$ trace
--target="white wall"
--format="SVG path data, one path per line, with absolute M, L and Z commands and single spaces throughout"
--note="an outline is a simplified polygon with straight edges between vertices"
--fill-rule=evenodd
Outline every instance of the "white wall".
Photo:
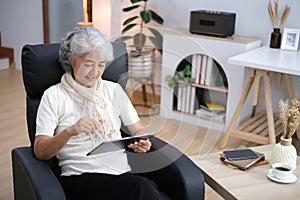
M 262 45 L 269 47 L 270 35 L 273 29 L 268 13 L 267 8 L 268 0 L 159 0 L 152 0 L 148 5 L 163 17 L 165 21 L 163 29 L 172 29 L 183 28 L 188 29 L 189 27 L 190 11 L 197 10 L 214 10 L 237 13 L 236 14 L 235 34 L 239 35 L 262 38 Z M 299 12 L 300 14 L 300 2 L 296 0 L 279 0 L 279 9 L 281 12 L 286 4 L 291 5 L 291 10 L 287 19 L 283 27 L 290 28 L 300 29 Z M 277 75 L 272 79 L 272 95 L 274 111 L 277 112 L 277 108 L 279 99 L 284 97 L 288 97 L 287 87 L 285 81 L 283 81 L 282 89 L 278 90 L 276 88 Z M 300 96 L 300 92 L 299 88 L 300 82 L 300 77 L 293 76 L 293 83 L 296 96 Z M 127 6 L 130 4 L 128 0 L 122 0 L 122 6 Z M 123 13 L 123 20 L 127 18 Z M 115 3 L 120 4 L 116 0 Z
M 268 0 L 193 0 L 153 0 L 148 4 L 163 17 L 165 21 L 164 28 L 170 29 L 179 28 L 189 28 L 189 15 L 190 11 L 203 9 L 212 10 L 218 10 L 237 13 L 236 20 L 235 33 L 241 35 L 259 37 L 263 40 L 263 45 L 269 45 L 269 39 L 272 28 L 266 8 Z M 15 56 L 17 68 L 21 69 L 20 60 L 20 50 L 23 44 L 28 43 L 43 43 L 43 37 L 42 6 L 42 0 L 0 0 L 0 30 L 2 33 L 2 44 L 11 47 L 15 48 Z M 284 26 L 290 28 L 300 29 L 299 12 L 300 14 L 300 3 L 296 0 L 279 0 L 279 3 L 282 8 L 286 4 L 291 5 L 291 11 Z M 113 15 L 122 16 L 121 10 L 114 9 L 125 5 L 129 5 L 129 0 L 110 0 L 113 7 Z M 117 19 L 113 18 L 111 26 L 114 34 L 121 29 L 121 23 Z
M 261 37 L 263 45 L 268 45 L 270 34 L 272 30 L 272 26 L 266 8 L 268 0 L 181 0 L 152 0 L 149 5 L 165 19 L 164 28 L 168 29 L 181 28 L 189 28 L 189 15 L 190 11 L 203 9 L 212 10 L 219 10 L 229 12 L 234 12 L 237 14 L 235 30 L 235 34 L 248 36 Z M 3 45 L 14 48 L 17 69 L 21 69 L 21 49 L 24 44 L 29 43 L 43 43 L 43 37 L 42 6 L 42 0 L 0 0 L 0 30 L 2 33 L 2 41 Z M 293 28 L 300 29 L 299 12 L 300 14 L 300 3 L 296 0 L 278 0 L 281 8 L 286 4 L 291 5 L 291 11 L 284 26 L 288 28 Z M 121 10 L 115 9 L 128 4 L 129 0 L 111 0 L 114 15 L 122 16 Z M 114 18 L 109 25 L 114 34 L 121 29 L 121 22 Z M 295 77 L 293 81 L 296 95 L 300 95 L 299 87 L 300 83 L 299 77 Z M 281 90 L 273 94 L 274 102 L 278 102 L 276 98 L 282 96 Z M 286 89 L 283 95 L 286 96 Z
M 236 17 L 235 34 L 249 36 L 259 37 L 263 40 L 263 45 L 268 45 L 270 34 L 273 29 L 267 11 L 267 4 L 269 0 L 183 0 L 172 0 L 154 1 L 152 0 L 150 5 L 159 13 L 162 15 L 165 20 L 164 27 L 173 29 L 178 27 L 189 29 L 189 23 L 190 11 L 195 10 L 215 10 L 236 13 Z M 291 10 L 284 26 L 286 27 L 300 29 L 299 12 L 300 14 L 300 2 L 296 0 L 279 0 L 280 11 L 287 4 L 291 6 Z
M 9 47 L 14 48 L 14 53 L 16 65 L 17 69 L 21 69 L 21 49 L 24 44 L 29 43 L 43 43 L 43 33 L 42 10 L 42 0 L 0 0 L 0 29 L 2 37 L 2 45 Z

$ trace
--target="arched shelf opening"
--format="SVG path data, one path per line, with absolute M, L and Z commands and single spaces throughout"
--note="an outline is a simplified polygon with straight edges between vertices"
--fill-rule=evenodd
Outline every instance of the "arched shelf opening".
M 174 73 L 181 74 L 179 79 L 183 79 L 182 75 L 187 79 L 192 77 L 194 82 L 190 85 L 182 84 L 183 80 L 178 81 L 174 88 L 173 101 L 173 111 L 194 115 L 205 119 L 212 120 L 223 123 L 225 120 L 227 103 L 228 89 L 228 80 L 224 71 L 221 65 L 213 58 L 203 54 L 194 54 L 186 57 L 179 62 Z M 210 107 L 211 103 L 214 107 Z

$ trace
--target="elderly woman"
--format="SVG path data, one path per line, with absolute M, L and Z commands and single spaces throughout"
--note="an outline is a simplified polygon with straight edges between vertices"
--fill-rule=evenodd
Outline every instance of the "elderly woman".
M 119 84 L 101 79 L 106 63 L 114 58 L 111 44 L 100 31 L 92 27 L 75 27 L 62 41 L 59 56 L 62 67 L 66 72 L 62 77 L 60 83 L 47 89 L 43 95 L 37 114 L 36 138 L 34 145 L 34 153 L 38 159 L 46 160 L 56 155 L 62 170 L 61 183 L 68 199 L 121 199 L 152 199 L 161 199 L 157 190 L 157 186 L 150 180 L 130 173 L 130 169 L 124 149 L 90 156 L 86 154 L 103 141 L 121 138 L 120 128 L 122 121 L 134 135 L 142 132 L 143 127 L 137 114 L 128 97 Z M 143 139 L 128 146 L 136 152 L 144 153 L 150 149 L 151 143 L 149 139 Z

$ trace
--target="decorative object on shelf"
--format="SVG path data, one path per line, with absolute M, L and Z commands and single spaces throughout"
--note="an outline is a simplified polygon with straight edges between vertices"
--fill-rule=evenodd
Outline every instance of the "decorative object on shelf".
M 236 14 L 234 13 L 225 12 L 210 10 L 194 10 L 196 11 L 191 11 L 190 16 L 190 25 L 189 30 L 191 33 L 207 35 L 222 37 L 228 37 L 234 35 Z
M 129 50 L 129 76 L 138 78 L 147 77 L 151 76 L 152 70 L 152 62 L 154 59 L 154 53 L 157 49 L 161 54 L 162 50 L 162 44 L 163 38 L 160 32 L 156 29 L 152 27 L 147 27 L 146 25 L 153 21 L 161 25 L 162 25 L 164 21 L 161 16 L 152 10 L 148 8 L 148 4 L 150 0 L 129 0 L 133 5 L 122 9 L 124 13 L 140 10 L 139 15 L 135 15 L 130 17 L 124 21 L 123 25 L 122 34 L 128 33 L 129 30 L 133 30 L 133 28 L 138 27 L 134 35 L 124 35 L 117 40 L 127 41 L 133 39 L 133 44 Z M 146 45 L 146 44 L 147 37 L 154 46 Z M 152 35 L 146 35 L 146 33 L 152 33 Z M 136 14 L 136 12 L 133 13 Z
M 274 29 L 272 33 L 271 32 L 270 47 L 273 48 L 280 48 L 281 42 L 281 36 L 280 29 L 286 20 L 287 17 L 290 11 L 290 6 L 286 5 L 283 12 L 281 17 L 279 19 L 278 6 L 278 0 L 274 0 L 274 9 L 271 0 L 269 0 L 268 6 L 267 7 L 270 18 Z
M 283 133 L 278 144 L 277 143 L 273 149 L 270 162 L 271 164 L 278 163 L 282 163 L 287 164 L 293 167 L 294 168 L 296 168 L 297 154 L 295 147 L 292 144 L 292 137 L 299 125 L 300 121 L 300 99 L 294 99 L 289 101 L 289 100 L 284 101 L 280 99 L 279 104 L 280 118 L 282 122 L 283 129 Z
M 196 91 L 195 87 L 190 86 L 195 82 L 195 78 L 192 77 L 192 68 L 189 62 L 185 63 L 185 59 L 179 66 L 179 71 L 175 71 L 174 75 L 173 76 L 169 75 L 166 76 L 165 80 L 168 84 L 169 87 L 173 89 L 175 87 L 174 92 L 176 93 L 177 99 L 177 111 L 193 114 L 195 110 L 195 96 Z M 176 88 L 177 85 L 177 90 Z
M 289 50 L 293 50 L 297 51 L 298 49 L 299 44 L 299 40 L 300 30 L 296 29 L 291 29 L 285 28 L 284 30 L 282 42 L 281 47 L 281 49 Z
M 280 48 L 281 42 L 281 33 L 279 28 L 274 28 L 273 32 L 271 33 L 270 46 L 272 48 Z
M 169 75 L 166 76 L 165 80 L 170 88 L 173 88 L 178 84 L 180 88 L 183 88 L 192 84 L 192 82 L 193 84 L 195 80 L 196 79 L 191 77 L 191 67 L 190 65 L 186 65 L 185 68 L 179 71 L 178 72 L 177 70 L 173 76 Z

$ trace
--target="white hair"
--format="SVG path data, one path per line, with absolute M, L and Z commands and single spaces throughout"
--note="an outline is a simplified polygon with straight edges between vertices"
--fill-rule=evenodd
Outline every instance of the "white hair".
M 102 60 L 103 61 L 108 62 L 113 59 L 113 51 L 111 43 L 107 39 L 105 35 L 97 29 L 91 26 L 79 26 L 74 28 L 74 29 L 67 33 L 66 37 L 62 40 L 60 49 L 59 54 L 59 60 L 62 66 L 65 71 L 72 74 L 73 70 L 71 64 L 69 60 L 68 55 L 69 54 L 74 58 L 80 56 L 82 56 L 90 52 L 94 51 L 98 52 Z

